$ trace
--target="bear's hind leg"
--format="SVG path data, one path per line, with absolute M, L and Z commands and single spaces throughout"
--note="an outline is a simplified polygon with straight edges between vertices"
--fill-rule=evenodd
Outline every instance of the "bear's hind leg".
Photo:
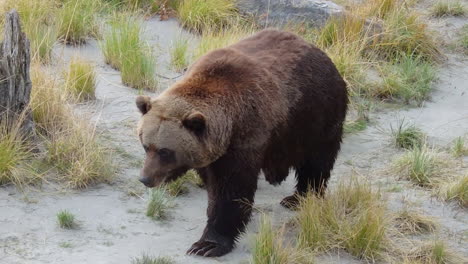
M 336 158 L 340 148 L 340 141 L 337 139 L 335 143 L 324 144 L 324 147 L 320 148 L 322 150 L 313 155 L 308 156 L 302 164 L 296 168 L 296 176 L 297 182 L 295 194 L 284 198 L 281 202 L 282 205 L 288 208 L 293 209 L 297 207 L 300 201 L 300 197 L 305 195 L 309 190 L 320 196 L 323 196 L 327 186 L 328 181 L 330 177 L 330 173 L 333 168 Z
M 324 168 L 316 162 L 312 161 L 307 161 L 300 167 L 296 169 L 296 178 L 297 182 L 296 186 L 296 190 L 294 194 L 290 196 L 284 198 L 281 202 L 282 205 L 288 208 L 293 209 L 297 207 L 299 203 L 301 197 L 305 195 L 309 191 L 313 192 L 322 197 L 327 186 L 328 179 L 330 178 L 330 169 Z

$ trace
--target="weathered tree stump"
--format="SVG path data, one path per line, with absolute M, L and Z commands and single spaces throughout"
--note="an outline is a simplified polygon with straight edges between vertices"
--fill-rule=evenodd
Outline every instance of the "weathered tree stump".
M 30 95 L 32 86 L 30 76 L 30 43 L 21 29 L 19 16 L 15 9 L 6 14 L 6 18 L 4 32 L 4 38 L 2 43 L 0 43 L 0 121 L 5 122 L 10 126 L 21 121 L 21 131 L 26 134 L 32 134 L 34 125 L 29 107 Z

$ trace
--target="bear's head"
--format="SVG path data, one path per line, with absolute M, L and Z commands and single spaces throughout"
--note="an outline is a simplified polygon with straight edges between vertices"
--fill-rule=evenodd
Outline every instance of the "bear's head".
M 207 127 L 207 120 L 203 113 L 194 109 L 188 102 L 176 97 L 168 97 L 162 95 L 155 99 L 145 96 L 138 96 L 136 100 L 136 104 L 142 115 L 137 131 L 142 145 L 146 153 L 144 165 L 141 171 L 141 176 L 140 181 L 148 187 L 154 187 L 174 180 L 185 173 L 188 169 L 195 168 L 200 168 L 206 166 L 213 161 L 209 154 L 209 147 L 204 142 L 205 135 Z

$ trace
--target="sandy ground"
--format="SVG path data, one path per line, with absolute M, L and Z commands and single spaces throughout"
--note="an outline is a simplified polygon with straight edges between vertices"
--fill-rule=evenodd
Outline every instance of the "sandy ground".
M 185 251 L 199 238 L 205 225 L 206 191 L 191 185 L 189 193 L 177 198 L 176 205 L 170 212 L 170 219 L 162 222 L 154 221 L 145 216 L 147 192 L 137 180 L 143 153 L 134 131 L 139 115 L 133 102 L 138 91 L 122 85 L 118 72 L 105 65 L 97 42 L 92 41 L 87 45 L 78 47 L 58 46 L 55 50 L 57 58 L 67 61 L 75 53 L 94 62 L 97 67 L 99 82 L 96 91 L 97 101 L 76 106 L 78 110 L 96 122 L 98 130 L 107 144 L 116 150 L 120 169 L 114 183 L 110 185 L 104 184 L 81 191 L 63 190 L 54 186 L 45 185 L 39 190 L 27 190 L 21 193 L 12 187 L 0 187 L 0 263 L 130 263 L 131 259 L 144 253 L 173 257 L 177 263 L 249 263 L 251 235 L 256 232 L 257 212 L 247 229 L 247 234 L 242 237 L 233 252 L 223 257 L 210 259 L 185 255 Z M 430 142 L 439 146 L 447 146 L 454 138 L 468 133 L 468 59 L 458 54 L 449 54 L 447 60 L 440 68 L 432 97 L 423 107 L 398 110 L 386 109 L 373 113 L 371 127 L 360 133 L 346 136 L 344 143 L 333 173 L 331 187 L 341 177 L 348 177 L 354 173 L 362 174 L 384 190 L 393 186 L 403 186 L 403 192 L 387 194 L 390 208 L 396 210 L 409 203 L 424 213 L 435 217 L 441 225 L 440 237 L 447 239 L 452 247 L 468 256 L 468 212 L 454 204 L 441 202 L 434 198 L 429 191 L 415 187 L 405 181 L 399 181 L 392 175 L 375 172 L 385 167 L 399 152 L 390 145 L 389 126 L 403 117 L 414 122 L 428 134 Z M 261 178 L 256 196 L 256 209 L 271 213 L 275 224 L 279 226 L 292 218 L 293 213 L 278 205 L 281 199 L 293 192 L 294 178 L 290 177 L 279 187 L 270 186 Z M 161 22 L 156 19 L 145 21 L 145 35 L 151 45 L 155 47 L 158 54 L 165 54 L 173 41 L 181 35 L 190 39 L 194 47 L 198 39 L 183 31 L 174 20 Z M 55 215 L 61 209 L 67 209 L 76 215 L 81 228 L 75 230 L 62 230 L 57 225 Z M 318 257 L 317 263 L 361 263 L 344 252 Z M 158 59 L 158 73 L 172 79 L 180 74 L 168 70 L 169 55 L 161 55 Z M 444 22 L 432 26 L 442 32 L 452 26 Z M 165 87 L 174 81 L 163 79 L 160 87 Z M 70 243 L 70 248 L 62 248 L 62 243 Z

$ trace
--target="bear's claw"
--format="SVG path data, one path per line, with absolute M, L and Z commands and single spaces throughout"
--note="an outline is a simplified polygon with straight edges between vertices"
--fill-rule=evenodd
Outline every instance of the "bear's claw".
M 299 196 L 297 194 L 293 194 L 295 195 L 288 196 L 283 199 L 280 204 L 285 207 L 291 210 L 295 210 L 299 206 L 300 200 Z
M 229 252 L 230 252 L 232 248 L 227 247 L 217 243 L 213 241 L 199 241 L 195 243 L 194 243 L 191 248 L 187 251 L 187 254 L 192 255 L 197 255 L 205 257 L 216 257 L 224 255 Z

